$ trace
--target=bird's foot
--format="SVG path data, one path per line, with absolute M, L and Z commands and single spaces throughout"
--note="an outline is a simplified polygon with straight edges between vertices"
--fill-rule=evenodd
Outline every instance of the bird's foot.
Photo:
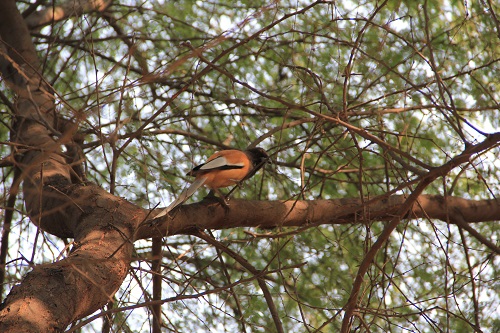
M 225 198 L 222 194 L 223 193 L 218 192 L 219 195 L 222 195 L 220 196 L 216 196 L 214 193 L 214 191 L 210 191 L 209 193 L 203 200 L 211 201 L 215 201 L 221 205 L 225 210 L 226 212 L 229 210 L 229 206 L 228 199 Z
M 182 230 L 182 233 L 185 234 L 196 236 L 197 235 L 204 231 L 204 228 L 202 228 L 196 225 L 192 225 L 194 226 L 189 226 Z

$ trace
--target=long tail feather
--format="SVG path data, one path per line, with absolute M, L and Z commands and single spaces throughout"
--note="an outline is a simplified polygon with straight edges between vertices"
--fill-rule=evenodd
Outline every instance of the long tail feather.
M 205 183 L 206 179 L 207 178 L 201 177 L 195 180 L 192 184 L 179 195 L 177 199 L 176 199 L 166 208 L 158 214 L 155 218 L 158 218 L 167 214 L 171 211 L 176 207 L 183 203 L 196 192 L 197 189 L 201 187 Z

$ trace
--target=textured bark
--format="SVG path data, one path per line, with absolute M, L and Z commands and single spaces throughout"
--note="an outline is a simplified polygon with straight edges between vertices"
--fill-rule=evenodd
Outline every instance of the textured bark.
M 54 107 L 52 90 L 39 71 L 39 62 L 27 28 L 13 0 L 7 0 L 0 3 L 0 35 L 2 39 L 0 58 L 0 68 L 2 76 L 17 96 L 11 140 L 23 148 L 14 152 L 16 165 L 21 171 L 26 209 L 32 221 L 45 231 L 61 237 L 75 237 L 75 242 L 70 255 L 66 258 L 54 263 L 35 266 L 31 272 L 25 276 L 21 284 L 14 287 L 1 306 L 0 315 L 0 332 L 55 332 L 63 330 L 70 323 L 95 311 L 108 302 L 121 284 L 127 273 L 133 247 L 130 239 L 134 229 L 145 215 L 143 210 L 90 184 L 77 183 L 72 170 L 61 151 L 61 146 L 71 142 L 77 126 L 63 126 L 65 132 L 60 132 Z
M 202 202 L 182 206 L 172 212 L 170 217 L 165 216 L 158 219 L 144 223 L 137 231 L 136 239 L 143 239 L 161 235 L 169 235 L 187 233 L 193 228 L 210 229 L 222 229 L 238 227 L 258 227 L 262 228 L 285 227 L 304 227 L 325 224 L 340 224 L 367 223 L 375 221 L 387 221 L 392 219 L 406 201 L 408 197 L 400 194 L 388 197 L 362 200 L 357 198 L 305 201 L 268 201 L 230 200 L 228 210 L 223 209 L 218 203 L 208 202 Z M 400 218 L 422 218 L 439 219 L 449 223 L 456 224 L 458 219 L 464 222 L 477 222 L 498 221 L 500 217 L 500 200 L 469 200 L 457 197 L 446 197 L 435 195 L 420 195 L 406 216 Z M 157 210 L 152 216 L 161 211 Z
M 75 235 L 75 244 L 68 258 L 51 264 L 38 265 L 25 277 L 20 285 L 14 287 L 4 302 L 0 315 L 0 332 L 56 332 L 64 329 L 68 324 L 97 310 L 109 301 L 121 284 L 127 273 L 133 246 L 130 237 L 134 224 L 138 224 L 145 214 L 140 209 L 124 200 L 111 195 L 96 186 L 77 185 L 65 193 L 75 200 L 74 204 L 79 206 L 85 210 L 85 214 L 81 214 L 78 224 L 74 231 Z

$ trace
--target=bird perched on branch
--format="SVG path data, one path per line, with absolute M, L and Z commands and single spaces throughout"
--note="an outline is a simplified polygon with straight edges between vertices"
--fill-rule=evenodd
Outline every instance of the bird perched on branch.
M 191 196 L 195 193 L 197 189 L 204 185 L 221 196 L 222 196 L 218 189 L 238 184 L 242 181 L 249 178 L 263 166 L 269 157 L 264 149 L 257 147 L 243 151 L 234 149 L 219 151 L 210 156 L 206 162 L 193 168 L 187 175 L 196 177 L 194 182 L 185 190 L 166 208 L 155 217 L 156 218 L 166 215 L 176 207 L 185 202 Z

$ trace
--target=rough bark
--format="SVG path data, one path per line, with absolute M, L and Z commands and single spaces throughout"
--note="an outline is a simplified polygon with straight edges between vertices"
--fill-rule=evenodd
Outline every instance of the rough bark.
M 133 224 L 138 224 L 145 215 L 140 209 L 124 200 L 111 195 L 96 186 L 90 185 L 72 185 L 70 191 L 64 192 L 73 199 L 73 204 L 84 210 L 74 231 L 75 237 L 73 249 L 67 258 L 51 264 L 37 265 L 23 280 L 21 284 L 13 288 L 2 306 L 0 313 L 0 332 L 56 332 L 64 329 L 68 324 L 97 310 L 109 301 L 121 284 L 127 273 L 133 247 L 131 239 Z
M 13 0 L 6 0 L 0 6 L 0 32 L 1 40 L 0 69 L 3 78 L 17 95 L 11 140 L 23 148 L 13 152 L 17 166 L 21 171 L 26 209 L 32 221 L 48 232 L 61 237 L 74 237 L 75 241 L 71 254 L 66 258 L 55 263 L 35 266 L 31 272 L 25 276 L 21 284 L 13 288 L 1 306 L 0 315 L 0 332 L 53 332 L 60 331 L 73 321 L 98 309 L 110 299 L 126 276 L 133 247 L 130 240 L 135 226 L 141 221 L 145 214 L 143 210 L 90 184 L 74 183 L 71 169 L 61 151 L 61 145 L 69 143 L 72 139 L 76 126 L 66 126 L 65 132 L 60 132 L 54 107 L 54 97 L 50 86 L 44 81 L 37 56 L 28 30 Z
M 362 200 L 358 198 L 304 201 L 270 201 L 230 200 L 228 211 L 215 202 L 205 202 L 183 205 L 172 212 L 170 216 L 145 221 L 137 231 L 135 239 L 143 239 L 161 235 L 171 235 L 185 233 L 194 228 L 207 229 L 216 229 L 242 227 L 272 228 L 277 227 L 307 227 L 325 224 L 340 224 L 367 223 L 375 221 L 390 221 L 408 199 L 406 195 L 394 195 L 393 196 Z M 470 200 L 451 196 L 445 197 L 437 195 L 420 195 L 404 218 L 420 218 L 439 219 L 445 222 L 455 224 L 462 222 L 469 223 L 495 221 L 500 220 L 500 200 L 495 199 L 487 200 Z M 156 210 L 152 215 L 157 214 L 161 210 Z

